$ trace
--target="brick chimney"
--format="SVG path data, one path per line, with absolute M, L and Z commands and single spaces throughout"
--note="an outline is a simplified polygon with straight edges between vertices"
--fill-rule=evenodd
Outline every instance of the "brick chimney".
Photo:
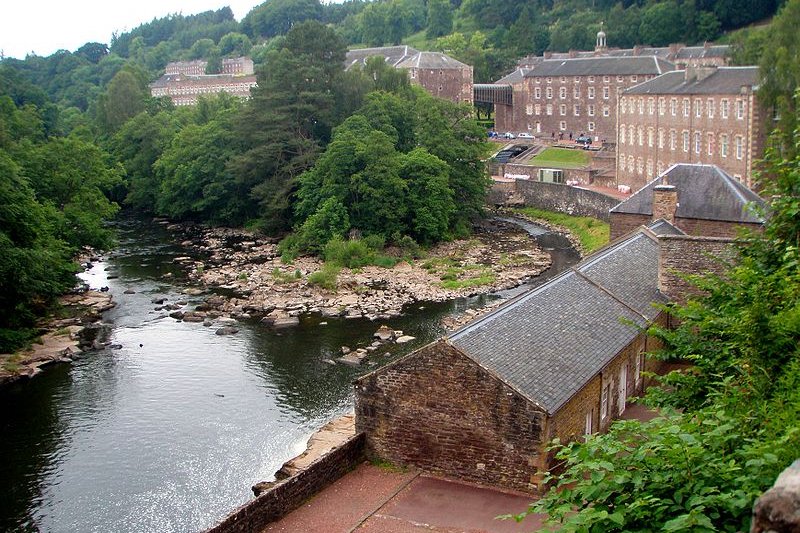
M 552 51 L 551 51 L 547 50 L 549 51 L 544 51 L 543 55 L 544 59 L 551 59 L 553 54 Z
M 665 184 L 659 184 L 654 187 L 653 192 L 653 220 L 663 219 L 674 224 L 675 215 L 678 205 L 678 195 L 676 186 Z

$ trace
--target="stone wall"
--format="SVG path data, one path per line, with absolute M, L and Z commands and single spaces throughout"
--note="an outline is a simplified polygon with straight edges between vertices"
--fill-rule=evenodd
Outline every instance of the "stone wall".
M 609 210 L 620 202 L 618 200 L 594 191 L 583 189 L 561 184 L 548 183 L 528 180 L 516 180 L 514 184 L 515 192 L 523 199 L 526 206 L 552 211 L 566 213 L 571 215 L 592 217 L 605 221 L 609 221 Z M 506 195 L 508 191 L 503 191 Z
M 281 518 L 296 508 L 359 464 L 364 458 L 364 434 L 358 434 L 314 462 L 306 469 L 291 477 L 279 482 L 269 490 L 236 510 L 215 527 L 208 529 L 205 533 L 249 533 L 262 530 L 270 523 Z
M 728 238 L 732 239 L 736 237 L 740 229 L 744 227 L 755 231 L 759 231 L 763 230 L 763 225 L 759 224 L 741 223 L 735 222 L 680 218 L 675 219 L 674 224 L 688 235 Z
M 776 481 L 773 487 L 764 493 L 754 504 L 750 533 L 795 533 L 800 531 L 800 460 L 796 460 L 793 464 L 783 471 Z
M 534 475 L 538 463 L 546 415 L 523 397 L 463 354 L 445 340 L 440 340 L 416 351 L 404 358 L 358 380 L 355 387 L 356 431 L 366 433 L 367 453 L 400 465 L 410 464 L 433 473 L 486 484 L 527 491 L 536 490 Z
M 502 166 L 501 175 L 512 175 L 528 176 L 529 179 L 535 181 L 538 179 L 538 173 L 539 169 L 549 169 L 554 167 L 517 164 L 506 164 Z M 594 181 L 594 177 L 598 171 L 588 168 L 567 169 L 569 168 L 560 169 L 563 173 L 564 181 L 576 182 L 582 185 L 591 185 Z
M 698 290 L 684 278 L 686 274 L 701 274 L 710 273 L 721 274 L 725 269 L 726 263 L 730 262 L 735 259 L 736 254 L 733 245 L 733 239 L 727 238 L 666 235 L 659 237 L 660 248 L 659 271 L 659 288 L 663 294 L 673 302 L 684 303 L 690 295 L 698 294 Z
M 652 216 L 647 215 L 624 213 L 610 213 L 610 240 L 613 241 L 639 228 L 640 226 L 650 224 Z

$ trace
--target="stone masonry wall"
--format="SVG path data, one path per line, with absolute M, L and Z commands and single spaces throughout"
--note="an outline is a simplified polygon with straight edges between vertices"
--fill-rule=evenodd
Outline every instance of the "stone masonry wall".
M 532 483 L 542 444 L 542 433 L 546 414 L 459 351 L 445 340 L 440 340 L 416 351 L 404 358 L 358 380 L 355 387 L 356 431 L 366 433 L 368 454 L 402 465 L 413 465 L 429 472 L 518 490 L 531 491 L 537 488 Z
M 735 238 L 740 228 L 745 227 L 757 231 L 762 230 L 762 225 L 755 224 L 721 221 L 716 221 L 696 219 L 676 218 L 674 224 L 688 235 L 712 237 Z
M 269 523 L 279 519 L 301 505 L 311 497 L 352 469 L 364 459 L 364 435 L 357 433 L 354 437 L 314 462 L 306 469 L 291 477 L 279 482 L 269 490 L 236 510 L 216 526 L 206 530 L 206 533 L 250 533 L 263 530 Z
M 684 274 L 722 273 L 725 267 L 725 263 L 735 259 L 735 251 L 733 247 L 733 240 L 728 238 L 666 235 L 659 237 L 660 246 L 659 279 L 659 290 L 673 302 L 684 303 L 690 295 L 698 294 L 697 289 L 684 278 Z
M 648 215 L 644 215 L 624 213 L 610 213 L 610 240 L 613 241 L 637 229 L 642 225 L 646 225 L 651 221 L 651 217 Z
M 515 180 L 516 191 L 524 197 L 525 205 L 545 210 L 566 213 L 572 215 L 593 217 L 605 221 L 609 221 L 609 210 L 618 204 L 619 200 L 613 198 L 594 191 L 583 189 L 561 184 L 548 183 L 528 180 Z

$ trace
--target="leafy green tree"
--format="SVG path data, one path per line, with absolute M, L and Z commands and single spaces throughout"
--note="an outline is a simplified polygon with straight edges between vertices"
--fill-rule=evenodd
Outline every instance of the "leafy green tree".
M 643 11 L 642 16 L 641 25 L 639 29 L 640 37 L 644 43 L 654 46 L 665 46 L 671 43 L 678 42 L 681 36 L 681 31 L 683 27 L 683 18 L 682 8 L 673 0 L 669 0 L 661 3 L 655 3 L 651 5 Z
M 387 10 L 388 4 L 378 3 L 372 3 L 365 7 L 360 15 L 361 33 L 361 38 L 366 45 L 373 46 L 380 46 L 384 45 L 388 37 L 387 18 Z
M 75 51 L 75 54 L 83 57 L 92 63 L 96 64 L 108 54 L 109 50 L 106 44 L 95 42 L 88 42 Z
M 281 232 L 292 226 L 290 198 L 295 189 L 297 176 L 312 166 L 321 147 L 328 142 L 335 115 L 335 100 L 331 89 L 342 72 L 345 50 L 343 42 L 331 29 L 311 20 L 294 26 L 286 36 L 281 49 L 271 52 L 268 57 L 269 68 L 259 70 L 258 86 L 237 122 L 236 130 L 243 142 L 244 151 L 231 160 L 231 169 L 236 178 L 258 205 L 258 211 L 251 214 L 260 218 L 266 231 Z
M 421 148 L 416 148 L 402 158 L 399 175 L 407 184 L 408 195 L 407 210 L 409 219 L 406 223 L 408 233 L 415 236 L 416 240 L 423 244 L 435 243 L 449 236 L 450 221 L 457 208 L 453 200 L 454 193 L 449 184 L 449 170 L 446 163 Z
M 319 0 L 269 0 L 250 11 L 243 19 L 241 25 L 244 33 L 252 39 L 263 37 L 267 38 L 288 33 L 292 27 L 306 20 L 320 20 L 322 16 L 322 8 Z
M 453 16 L 452 9 L 448 0 L 428 0 L 428 23 L 426 33 L 427 39 L 434 39 L 441 36 L 449 34 L 452 30 L 453 26 Z
M 194 43 L 189 51 L 189 59 L 204 59 L 211 55 L 216 48 L 216 43 L 211 39 L 205 38 L 198 40 Z
M 245 56 L 250 53 L 252 46 L 252 42 L 248 36 L 238 32 L 231 32 L 222 37 L 218 44 L 220 54 L 225 57 L 230 57 Z
M 98 103 L 98 117 L 104 130 L 109 133 L 115 133 L 128 120 L 144 110 L 149 94 L 145 79 L 137 74 L 133 69 L 126 69 L 118 72 L 110 82 L 107 90 L 101 97 Z
M 215 48 L 207 57 L 207 64 L 205 70 L 205 74 L 218 74 L 222 72 L 222 60 L 219 51 Z

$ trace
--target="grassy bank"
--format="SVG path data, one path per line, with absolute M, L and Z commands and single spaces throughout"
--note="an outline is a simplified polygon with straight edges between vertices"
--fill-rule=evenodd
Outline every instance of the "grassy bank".
M 587 254 L 592 252 L 600 248 L 608 243 L 610 236 L 610 227 L 608 223 L 589 217 L 580 217 L 554 212 L 546 211 L 529 207 L 515 209 L 514 210 L 531 218 L 544 220 L 551 224 L 564 227 L 568 229 L 579 238 L 583 252 Z
M 580 168 L 589 164 L 591 160 L 590 156 L 582 150 L 574 149 L 554 148 L 550 147 L 545 149 L 535 157 L 531 159 L 530 164 L 543 167 L 564 168 Z

